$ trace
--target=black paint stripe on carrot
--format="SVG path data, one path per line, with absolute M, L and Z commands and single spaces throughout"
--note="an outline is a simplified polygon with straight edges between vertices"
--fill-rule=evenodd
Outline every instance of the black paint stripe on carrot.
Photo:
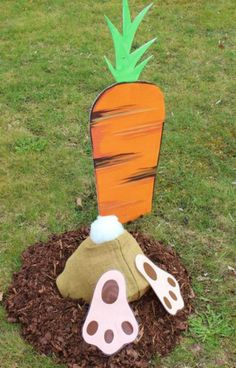
M 97 119 L 101 118 L 105 115 L 111 112 L 112 111 L 114 110 L 98 110 L 100 111 L 96 111 L 91 114 L 92 122 Z
M 94 120 L 102 118 L 114 112 L 119 112 L 117 111 L 123 112 L 124 109 L 129 109 L 133 107 L 133 105 L 125 105 L 114 109 L 104 110 L 93 111 L 91 114 L 91 122 L 93 123 L 97 123 Z
M 111 156 L 106 156 L 94 159 L 94 165 L 96 169 L 98 168 L 102 168 L 111 166 L 119 164 L 124 163 L 133 159 L 136 154 L 134 153 L 124 153 L 122 154 L 115 155 Z
M 128 183 L 136 181 L 138 181 L 149 178 L 153 177 L 154 179 L 156 176 L 156 174 L 157 166 L 154 166 L 154 167 L 142 169 L 137 172 L 138 173 L 134 175 L 127 178 L 122 182 L 124 183 Z

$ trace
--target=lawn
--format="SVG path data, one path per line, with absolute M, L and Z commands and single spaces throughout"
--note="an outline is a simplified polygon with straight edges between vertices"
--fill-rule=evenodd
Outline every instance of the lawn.
M 168 358 L 154 357 L 154 367 L 171 368 L 176 367 L 195 368 L 235 367 L 235 290 L 235 250 L 234 246 L 236 169 L 232 167 L 235 150 L 235 80 L 235 2 L 231 0 L 158 0 L 154 5 L 137 36 L 135 47 L 156 36 L 159 40 L 152 48 L 153 58 L 141 78 L 156 82 L 165 93 L 167 116 L 157 180 L 153 213 L 128 226 L 128 229 L 139 229 L 175 247 L 192 276 L 196 311 L 190 322 L 190 330 L 184 335 L 179 347 Z M 120 21 L 121 1 L 55 0 L 2 0 L 0 4 L 1 49 L 0 64 L 0 289 L 0 295 L 6 292 L 14 272 L 20 268 L 22 251 L 31 244 L 48 238 L 50 234 L 78 228 L 83 224 L 90 224 L 97 215 L 93 168 L 88 121 L 89 110 L 96 96 L 114 81 L 104 62 L 104 54 L 112 58 L 112 43 L 102 15 L 107 14 L 118 25 Z M 4 309 L 0 304 L 0 368 L 53 368 L 57 366 L 53 360 L 39 355 L 21 339 L 18 326 L 7 323 Z M 135 13 L 147 4 L 146 0 L 129 0 Z M 83 208 L 75 207 L 76 198 L 82 198 Z

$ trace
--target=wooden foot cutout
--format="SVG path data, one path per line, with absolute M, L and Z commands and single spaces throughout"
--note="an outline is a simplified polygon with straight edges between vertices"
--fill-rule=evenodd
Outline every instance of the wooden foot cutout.
M 184 308 L 184 302 L 181 294 L 179 285 L 176 279 L 172 275 L 156 266 L 154 263 L 145 256 L 140 254 L 136 256 L 135 262 L 138 269 L 150 285 L 168 313 L 174 315 L 180 310 Z
M 90 344 L 97 346 L 101 351 L 107 355 L 111 355 L 115 353 L 125 345 L 134 341 L 138 334 L 138 324 L 126 298 L 126 285 L 124 277 L 120 272 L 116 270 L 106 272 L 102 275 L 97 284 L 94 293 L 88 314 L 82 330 L 82 334 L 85 341 Z

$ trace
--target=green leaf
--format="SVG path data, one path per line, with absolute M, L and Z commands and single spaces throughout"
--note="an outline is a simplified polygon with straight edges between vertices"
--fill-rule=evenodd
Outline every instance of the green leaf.
M 104 57 L 106 62 L 111 73 L 114 77 L 116 80 L 117 78 L 116 69 L 114 68 L 109 59 L 105 56 Z
M 125 35 L 127 32 L 128 34 L 129 28 L 132 22 L 131 21 L 130 8 L 129 10 L 128 0 L 123 0 L 123 34 Z
M 149 61 L 153 56 L 151 55 L 138 65 L 135 69 L 135 77 L 138 79 L 136 79 L 137 81 L 144 68 L 147 64 Z
M 125 50 L 123 41 L 122 36 L 118 30 L 113 24 L 107 16 L 105 16 L 106 21 L 109 29 L 111 33 L 114 45 L 115 51 L 116 61 L 116 65 L 119 65 L 122 61 L 126 55 L 126 50 Z
M 138 28 L 140 24 L 149 10 L 152 6 L 154 4 L 150 4 L 139 13 L 134 20 L 132 24 L 131 29 L 129 40 L 129 45 L 131 50 L 132 43 Z
M 130 66 L 134 67 L 151 45 L 155 42 L 157 38 L 155 38 L 149 41 L 145 44 L 140 47 L 131 54 L 130 55 Z

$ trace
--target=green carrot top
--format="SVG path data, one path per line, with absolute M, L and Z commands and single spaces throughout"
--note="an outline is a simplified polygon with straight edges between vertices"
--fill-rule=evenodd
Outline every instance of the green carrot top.
M 118 30 L 113 24 L 108 17 L 105 16 L 109 29 L 111 33 L 114 45 L 115 53 L 116 66 L 114 67 L 110 61 L 106 56 L 105 59 L 110 71 L 114 77 L 117 82 L 128 82 L 137 81 L 141 73 L 148 62 L 152 57 L 152 56 L 147 57 L 144 61 L 139 62 L 142 57 L 151 45 L 155 42 L 156 38 L 153 39 L 143 45 L 134 51 L 132 51 L 132 46 L 135 35 L 138 28 L 144 17 L 150 8 L 151 8 L 152 4 L 149 5 L 140 12 L 132 22 L 130 12 L 128 0 L 123 0 L 123 35 Z

